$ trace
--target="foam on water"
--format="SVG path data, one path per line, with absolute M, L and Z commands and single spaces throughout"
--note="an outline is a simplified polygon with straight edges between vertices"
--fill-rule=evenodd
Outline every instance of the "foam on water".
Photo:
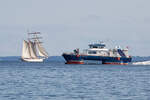
M 131 64 L 135 65 L 150 65 L 150 61 L 145 61 L 141 62 L 135 62 Z

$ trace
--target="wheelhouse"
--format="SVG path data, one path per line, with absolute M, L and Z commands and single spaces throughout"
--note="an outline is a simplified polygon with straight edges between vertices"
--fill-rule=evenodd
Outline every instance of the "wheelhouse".
M 98 43 L 100 44 L 89 44 L 89 48 L 100 48 L 101 49 L 106 47 L 107 46 L 103 43 Z

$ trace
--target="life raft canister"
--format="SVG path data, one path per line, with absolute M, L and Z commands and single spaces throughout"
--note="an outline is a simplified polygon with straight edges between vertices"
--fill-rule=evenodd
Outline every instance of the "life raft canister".
M 78 55 L 77 53 L 76 57 L 80 57 L 79 53 Z
M 120 57 L 117 57 L 117 60 L 120 60 Z

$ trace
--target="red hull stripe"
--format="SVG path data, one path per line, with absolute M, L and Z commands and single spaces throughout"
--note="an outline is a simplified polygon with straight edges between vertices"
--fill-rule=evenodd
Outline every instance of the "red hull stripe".
M 102 64 L 106 64 L 117 65 L 128 65 L 128 63 L 104 63 Z
M 66 62 L 66 64 L 84 64 L 84 62 L 82 61 L 68 61 L 70 62 Z

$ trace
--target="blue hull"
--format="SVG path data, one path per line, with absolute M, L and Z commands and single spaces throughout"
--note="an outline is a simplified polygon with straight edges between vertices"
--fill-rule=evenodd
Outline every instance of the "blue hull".
M 83 64 L 85 60 L 101 61 L 103 65 L 104 64 L 118 64 L 125 65 L 132 61 L 132 59 L 130 56 L 129 58 L 125 57 L 111 57 L 97 56 L 82 55 L 68 54 L 64 54 L 62 55 L 65 59 L 67 64 Z

